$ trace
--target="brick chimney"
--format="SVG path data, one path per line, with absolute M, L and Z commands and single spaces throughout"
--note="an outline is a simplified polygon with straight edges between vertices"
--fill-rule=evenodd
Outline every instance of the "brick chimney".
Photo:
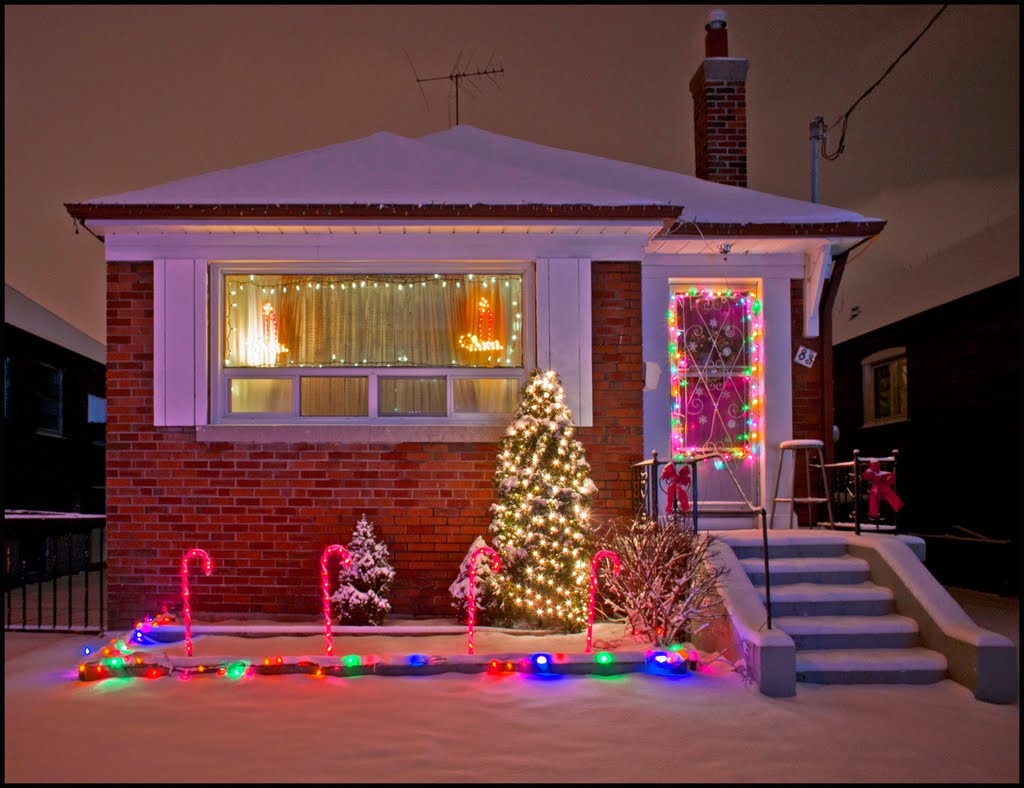
M 745 81 L 750 61 L 744 58 L 729 58 L 728 50 L 726 14 L 724 10 L 716 9 L 708 13 L 706 21 L 705 58 L 690 81 L 690 90 L 693 97 L 697 177 L 717 183 L 747 187 L 747 155 Z

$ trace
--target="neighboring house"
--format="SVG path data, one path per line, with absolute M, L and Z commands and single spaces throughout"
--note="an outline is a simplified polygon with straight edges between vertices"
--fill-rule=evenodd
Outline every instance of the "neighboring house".
M 728 58 L 724 27 L 711 26 L 706 58 L 693 77 L 698 178 L 553 148 L 462 126 L 413 140 L 388 133 L 66 207 L 71 215 L 105 243 L 108 274 L 108 571 L 110 624 L 123 625 L 178 599 L 180 557 L 193 546 L 210 552 L 214 575 L 194 583 L 193 598 L 208 614 L 311 614 L 318 609 L 319 559 L 324 546 L 344 540 L 364 512 L 390 549 L 397 574 L 391 595 L 395 613 L 450 613 L 447 590 L 472 539 L 487 533 L 498 447 L 531 367 L 558 370 L 597 486 L 593 512 L 597 518 L 630 516 L 630 466 L 657 450 L 663 458 L 714 448 L 729 452 L 746 495 L 763 504 L 774 483 L 778 442 L 795 436 L 831 439 L 830 288 L 850 249 L 881 231 L 884 222 L 839 209 L 746 190 L 745 59 Z M 728 476 L 707 462 L 700 467 L 702 500 L 728 502 L 739 497 Z M 793 362 L 801 345 L 820 356 L 810 367 Z M 668 357 L 678 331 L 678 360 Z
M 56 512 L 104 513 L 105 381 L 104 346 L 5 283 L 3 352 L 4 376 L 4 510 L 26 509 Z
M 872 311 L 861 314 L 859 290 L 844 291 L 843 333 L 849 337 L 834 347 L 836 424 L 841 435 L 835 446 L 837 459 L 850 459 L 854 448 L 869 456 L 885 456 L 899 449 L 896 490 L 906 506 L 898 513 L 900 529 L 926 536 L 928 564 L 939 579 L 948 584 L 1006 592 L 1017 591 L 1020 514 L 1019 478 L 1021 282 L 1019 274 L 1019 221 L 1017 213 L 930 258 L 917 268 L 888 277 L 889 299 L 871 301 Z M 868 331 L 855 334 L 863 317 Z M 977 541 L 973 532 L 996 542 Z

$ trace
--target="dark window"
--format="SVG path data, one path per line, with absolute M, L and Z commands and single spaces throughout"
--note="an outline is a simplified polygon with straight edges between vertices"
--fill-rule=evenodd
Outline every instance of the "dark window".
M 39 369 L 39 385 L 37 391 L 37 433 L 59 437 L 63 437 L 63 415 L 64 371 L 40 362 Z

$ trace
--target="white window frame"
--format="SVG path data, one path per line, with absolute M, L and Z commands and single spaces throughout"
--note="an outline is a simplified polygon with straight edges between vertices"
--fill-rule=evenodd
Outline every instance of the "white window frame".
M 454 413 L 454 378 L 517 378 L 521 387 L 535 363 L 535 267 L 532 261 L 485 262 L 465 261 L 380 263 L 376 262 L 231 262 L 209 263 L 209 350 L 210 410 L 208 422 L 212 425 L 356 425 L 381 426 L 416 425 L 506 425 L 513 414 L 488 414 Z M 252 274 L 264 275 L 395 274 L 453 274 L 468 273 L 521 275 L 521 366 L 490 368 L 466 367 L 416 367 L 272 368 L 232 368 L 223 366 L 224 330 L 224 282 L 227 275 Z M 446 378 L 447 402 L 445 416 L 377 416 L 379 377 L 442 377 Z M 301 416 L 301 377 L 368 377 L 368 416 Z M 283 378 L 292 380 L 292 413 L 229 413 L 230 381 L 234 378 Z
M 883 418 L 877 418 L 874 411 L 875 401 L 875 368 L 884 364 L 888 365 L 890 369 L 890 380 L 895 381 L 897 377 L 897 363 L 902 359 L 906 365 L 907 356 L 906 347 L 892 347 L 872 354 L 861 360 L 862 370 L 863 427 L 868 427 L 892 424 L 909 420 L 909 368 L 908 372 L 908 391 L 906 412 Z M 892 411 L 895 412 L 898 403 L 895 399 L 891 399 Z M 895 393 L 896 389 L 894 385 L 890 389 L 891 396 Z

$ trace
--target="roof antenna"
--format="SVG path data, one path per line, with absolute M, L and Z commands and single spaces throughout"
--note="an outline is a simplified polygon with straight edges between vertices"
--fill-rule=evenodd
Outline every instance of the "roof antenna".
M 472 53 L 463 66 L 461 49 L 455 63 L 449 75 L 421 78 L 417 76 L 416 83 L 441 80 L 449 80 L 454 84 L 455 104 L 455 125 L 459 125 L 459 96 L 460 90 L 465 90 L 470 93 L 475 90 L 479 90 L 473 80 L 483 77 L 487 77 L 497 86 L 494 75 L 503 74 L 503 67 L 492 65 L 494 56 L 492 55 L 484 66 L 471 71 L 473 57 Z M 464 79 L 464 83 L 459 82 Z

